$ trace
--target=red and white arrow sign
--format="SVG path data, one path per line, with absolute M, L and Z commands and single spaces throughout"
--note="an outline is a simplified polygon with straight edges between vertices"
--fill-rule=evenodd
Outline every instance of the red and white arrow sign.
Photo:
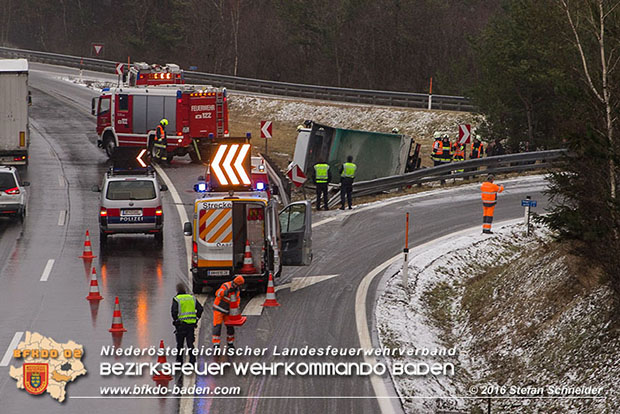
M 460 124 L 459 127 L 459 144 L 466 144 L 470 142 L 471 134 L 471 125 L 469 124 Z
M 120 63 L 117 63 L 115 69 L 116 74 L 119 75 L 123 75 L 123 72 L 124 64 Z
M 293 164 L 293 165 L 289 170 L 287 173 L 288 178 L 289 177 L 296 187 L 300 187 L 305 182 L 307 177 L 305 175 L 301 169 L 297 164 Z
M 272 121 L 261 121 L 261 138 L 272 138 Z
M 147 151 L 147 149 L 142 149 L 136 158 L 136 159 L 141 167 L 145 168 L 147 165 L 142 158 L 146 153 Z
M 245 185 L 250 185 L 251 181 L 243 165 L 246 159 L 250 149 L 250 144 L 234 144 L 230 145 L 220 145 L 210 166 L 217 179 L 221 185 L 238 185 L 241 183 Z

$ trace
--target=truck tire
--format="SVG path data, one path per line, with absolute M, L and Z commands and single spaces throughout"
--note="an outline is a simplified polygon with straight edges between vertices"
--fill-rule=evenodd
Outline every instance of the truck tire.
M 202 162 L 198 154 L 193 150 L 191 151 L 189 151 L 190 158 L 193 164 L 201 164 Z
M 110 158 L 114 152 L 114 151 L 116 147 L 115 141 L 112 135 L 107 133 L 104 137 L 103 142 L 103 147 L 106 152 L 107 156 Z

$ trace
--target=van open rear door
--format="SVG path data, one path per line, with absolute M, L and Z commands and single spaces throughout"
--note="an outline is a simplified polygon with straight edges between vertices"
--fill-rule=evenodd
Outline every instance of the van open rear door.
M 282 263 L 286 265 L 309 265 L 312 260 L 312 222 L 311 205 L 309 201 L 301 201 L 288 204 L 279 214 L 279 219 L 281 230 L 282 254 Z

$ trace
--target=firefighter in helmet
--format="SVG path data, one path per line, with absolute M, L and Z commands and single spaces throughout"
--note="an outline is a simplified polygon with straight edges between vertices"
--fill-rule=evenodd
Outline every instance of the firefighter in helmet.
M 443 150 L 441 133 L 439 132 L 435 132 L 433 136 L 434 138 L 431 157 L 434 163 L 434 166 L 437 166 L 441 164 L 442 154 L 443 156 Z
M 157 126 L 156 129 L 153 154 L 155 159 L 161 161 L 165 162 L 168 160 L 167 153 L 167 142 L 166 127 L 168 124 L 168 120 L 164 118 L 160 122 Z
M 231 281 L 223 283 L 216 292 L 213 307 L 213 319 L 212 342 L 215 348 L 220 348 L 222 326 L 228 319 L 230 311 L 230 307 L 233 295 L 235 296 L 235 300 L 238 308 L 240 301 L 240 287 L 246 283 L 243 276 L 238 275 Z M 229 348 L 234 348 L 234 327 L 226 324 L 227 336 L 227 343 Z

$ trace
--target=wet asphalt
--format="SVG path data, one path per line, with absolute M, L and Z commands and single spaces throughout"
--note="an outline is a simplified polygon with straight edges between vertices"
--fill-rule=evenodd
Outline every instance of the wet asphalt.
M 89 372 L 67 386 L 69 399 L 61 405 L 46 395 L 35 397 L 15 388 L 15 380 L 9 377 L 7 367 L 0 367 L 0 412 L 87 412 L 178 413 L 179 399 L 161 398 L 140 399 L 84 398 L 99 397 L 101 385 L 155 384 L 150 377 L 101 377 L 98 371 L 100 362 L 146 362 L 155 358 L 117 358 L 100 356 L 101 346 L 114 345 L 148 347 L 162 341 L 173 346 L 174 339 L 169 311 L 175 284 L 188 278 L 185 242 L 176 206 L 168 192 L 164 195 L 165 235 L 163 248 L 154 247 L 152 236 L 118 236 L 102 251 L 98 239 L 98 194 L 89 191 L 94 184 L 99 184 L 109 164 L 106 155 L 96 147 L 95 123 L 90 111 L 91 90 L 57 79 L 76 70 L 33 64 L 30 79 L 34 102 L 31 111 L 31 162 L 22 179 L 31 181 L 28 216 L 24 224 L 0 219 L 0 358 L 17 331 L 35 331 L 61 342 L 72 340 L 85 346 L 84 363 Z M 281 307 L 265 309 L 261 316 L 251 316 L 237 334 L 237 347 L 269 348 L 265 358 L 235 357 L 235 361 L 289 362 L 288 358 L 271 356 L 271 350 L 276 347 L 359 347 L 354 311 L 356 289 L 363 277 L 375 267 L 403 250 L 405 211 L 411 214 L 410 242 L 414 246 L 481 223 L 481 209 L 478 190 L 473 186 L 406 199 L 385 207 L 344 214 L 338 210 L 313 214 L 314 223 L 336 215 L 337 219 L 313 229 L 314 261 L 308 267 L 287 267 L 276 284 L 284 284 L 296 277 L 335 274 L 339 276 L 293 292 L 286 288 L 277 293 Z M 198 386 L 241 386 L 241 398 L 196 398 L 193 403 L 195 413 L 377 412 L 379 408 L 369 379 L 356 377 L 227 376 L 198 377 Z M 508 185 L 496 209 L 495 222 L 524 215 L 520 202 L 527 194 L 539 200 L 537 211 L 543 211 L 546 205 L 542 179 L 525 178 Z M 164 169 L 179 193 L 186 210 L 190 215 L 195 178 L 203 173 L 203 167 L 190 164 L 188 159 L 178 159 Z M 80 258 L 86 229 L 90 229 L 95 258 L 92 263 L 98 273 L 103 301 L 92 307 L 87 300 L 89 269 Z M 126 333 L 119 340 L 109 333 L 115 296 L 119 296 Z M 199 296 L 207 302 L 198 345 L 210 345 L 211 295 Z M 47 282 L 39 281 L 49 259 L 55 260 Z M 365 304 L 372 324 L 374 299 Z M 65 223 L 59 226 L 59 215 L 66 211 Z M 198 362 L 213 362 L 212 358 L 199 357 Z M 370 286 L 373 293 L 379 278 Z M 325 361 L 316 357 L 306 362 Z M 347 362 L 360 361 L 352 357 Z

